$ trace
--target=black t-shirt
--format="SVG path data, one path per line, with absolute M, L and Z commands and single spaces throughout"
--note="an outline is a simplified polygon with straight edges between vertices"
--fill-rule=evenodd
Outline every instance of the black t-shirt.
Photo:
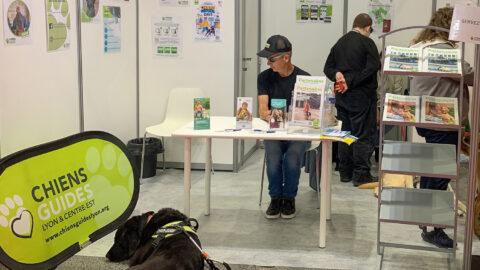
M 295 84 L 297 75 L 303 75 L 310 76 L 310 74 L 295 66 L 294 65 L 294 70 L 289 76 L 285 77 L 280 76 L 277 72 L 275 72 L 270 68 L 262 72 L 258 75 L 257 82 L 258 95 L 268 95 L 269 97 L 268 107 L 270 110 L 271 99 L 286 99 L 287 103 L 287 111 L 291 103 L 292 93 L 294 89 Z

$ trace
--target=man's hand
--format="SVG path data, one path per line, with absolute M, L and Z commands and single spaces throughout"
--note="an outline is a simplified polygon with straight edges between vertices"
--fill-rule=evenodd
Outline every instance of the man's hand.
M 271 117 L 271 111 L 269 110 L 267 110 L 262 113 L 261 114 L 261 119 L 266 121 L 269 122 Z
M 334 90 L 336 94 L 338 92 L 343 94 L 344 93 L 348 90 L 348 87 L 345 80 L 344 76 L 341 72 L 337 72 L 335 78 L 336 76 L 336 82 L 339 83 L 343 84 L 343 87 L 337 84 L 335 84 L 335 87 Z

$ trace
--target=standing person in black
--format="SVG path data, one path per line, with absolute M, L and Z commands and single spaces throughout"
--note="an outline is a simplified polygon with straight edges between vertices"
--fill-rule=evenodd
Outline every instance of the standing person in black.
M 331 50 L 324 67 L 324 72 L 329 79 L 336 82 L 336 98 L 337 118 L 342 121 L 342 129 L 350 132 L 359 139 L 350 146 L 342 143 L 338 145 L 340 164 L 339 169 L 341 182 L 353 181 L 353 185 L 356 186 L 377 180 L 370 173 L 370 157 L 373 152 L 376 127 L 376 103 L 377 73 L 380 67 L 379 55 L 376 45 L 369 37 L 372 31 L 372 20 L 368 14 L 362 13 L 357 15 L 353 23 L 353 29 L 338 40 Z
M 295 202 L 304 155 L 306 150 L 310 145 L 310 141 L 264 140 L 266 159 L 267 176 L 269 183 L 268 187 L 271 200 L 270 204 L 266 212 L 266 219 L 275 219 L 281 217 L 287 220 L 296 216 Z M 260 73 L 257 78 L 259 111 L 260 118 L 269 122 L 271 117 L 271 99 L 286 99 L 287 109 L 291 103 L 292 95 L 297 75 L 311 75 L 301 69 L 293 65 L 291 61 L 292 53 L 292 45 L 286 37 L 279 35 L 274 35 L 268 39 L 264 49 L 257 53 L 258 57 L 263 57 L 267 59 L 267 64 L 270 68 Z

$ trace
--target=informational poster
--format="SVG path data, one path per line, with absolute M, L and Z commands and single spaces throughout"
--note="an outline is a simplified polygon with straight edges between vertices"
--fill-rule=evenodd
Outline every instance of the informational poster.
M 368 13 L 374 22 L 372 26 L 373 30 L 373 34 L 378 34 L 390 32 L 393 18 L 394 11 L 393 4 L 393 0 L 369 0 L 368 7 Z
M 332 19 L 332 0 L 296 0 L 296 21 L 299 22 L 324 23 L 331 23 Z
M 18 45 L 31 44 L 32 42 L 30 29 L 31 19 L 31 0 L 3 0 L 4 39 L 6 45 Z
M 216 41 L 221 41 L 221 23 L 223 14 L 222 9 L 222 1 L 201 1 L 197 8 L 195 22 L 195 40 Z
M 453 16 L 451 24 L 449 36 L 449 40 L 461 41 L 469 43 L 480 44 L 480 7 L 471 6 L 456 4 L 454 9 Z
M 68 49 L 70 46 L 71 28 L 70 7 L 67 0 L 45 0 L 46 8 L 46 16 L 47 22 L 46 26 L 47 30 L 47 51 L 55 51 Z
M 161 6 L 169 6 L 184 7 L 189 6 L 191 0 L 159 0 L 160 7 Z
M 91 22 L 99 22 L 100 20 L 99 16 L 97 16 L 99 12 L 99 8 L 100 6 L 99 4 L 100 0 L 82 0 L 82 22 L 88 23 Z
M 163 17 L 152 17 L 152 43 L 153 52 L 154 56 L 177 56 L 177 57 L 182 55 L 182 30 L 181 21 L 179 17 L 161 16 Z
M 120 7 L 110 6 L 103 6 L 104 30 L 104 52 L 108 53 L 121 52 L 121 11 Z

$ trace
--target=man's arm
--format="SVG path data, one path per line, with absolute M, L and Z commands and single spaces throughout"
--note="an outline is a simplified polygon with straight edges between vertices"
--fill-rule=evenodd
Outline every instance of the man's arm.
M 338 71 L 336 68 L 336 65 L 334 53 L 334 49 L 333 46 L 328 56 L 324 66 L 324 73 L 331 81 L 335 81 L 336 80 L 335 76 Z
M 270 110 L 268 110 L 268 103 L 269 99 L 268 95 L 259 95 L 258 97 L 259 111 L 259 115 L 261 119 L 267 121 L 267 122 L 270 120 L 271 114 Z

